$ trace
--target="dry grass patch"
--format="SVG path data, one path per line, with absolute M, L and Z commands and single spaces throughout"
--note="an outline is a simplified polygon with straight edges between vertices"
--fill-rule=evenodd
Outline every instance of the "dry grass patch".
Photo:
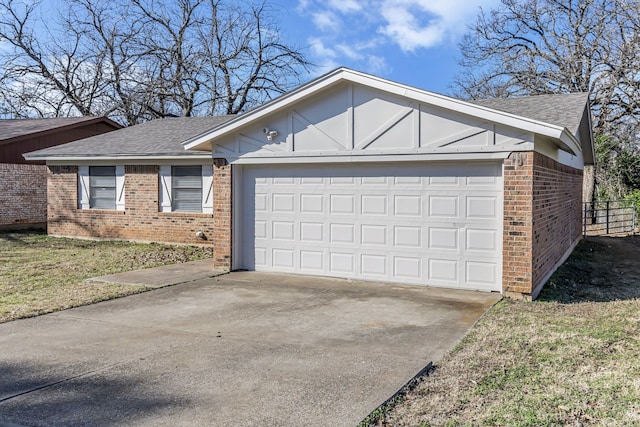
M 565 425 L 570 426 L 603 425 L 621 426 L 640 425 L 640 280 L 640 263 L 636 260 L 640 250 L 639 237 L 613 238 L 600 237 L 583 241 L 571 257 L 552 278 L 538 301 L 533 303 L 502 301 L 487 313 L 456 348 L 439 363 L 435 371 L 393 407 L 385 410 L 375 426 L 475 426 L 479 425 L 538 426 Z
M 211 257 L 211 248 L 191 246 L 178 246 L 158 244 L 138 244 L 126 242 L 95 241 L 49 237 L 39 233 L 25 233 L 0 234 L 0 322 L 32 316 L 140 292 L 147 290 L 145 286 L 134 286 L 83 282 L 89 278 L 104 275 Z

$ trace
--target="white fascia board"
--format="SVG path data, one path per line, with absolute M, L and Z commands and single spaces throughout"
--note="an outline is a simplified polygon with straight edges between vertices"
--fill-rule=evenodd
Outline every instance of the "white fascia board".
M 525 142 L 515 145 L 511 145 L 507 148 L 499 146 L 452 147 L 446 152 L 438 148 L 428 149 L 422 148 L 402 149 L 390 150 L 386 149 L 361 151 L 354 152 L 349 150 L 341 151 L 285 152 L 271 152 L 255 153 L 238 155 L 234 153 L 224 154 L 216 154 L 216 156 L 222 157 L 230 161 L 253 159 L 313 158 L 318 160 L 329 157 L 336 158 L 345 157 L 370 159 L 362 161 L 369 161 L 376 162 L 379 157 L 418 155 L 455 155 L 466 154 L 482 156 L 486 153 L 506 153 L 506 155 L 514 151 L 533 151 L 535 147 L 534 142 Z
M 193 163 L 193 161 L 199 162 L 212 159 L 211 153 L 207 153 L 200 155 L 176 156 L 50 156 L 29 158 L 28 160 L 41 160 L 45 161 L 49 164 L 62 165 L 66 164 L 95 163 L 102 163 L 106 162 L 128 164 L 158 164 L 158 162 L 166 162 L 170 163 L 177 162 L 189 162 Z
M 183 143 L 185 150 L 198 150 L 211 149 L 211 140 L 227 135 L 259 118 L 287 107 L 298 100 L 303 99 L 325 88 L 343 81 L 359 84 L 448 110 L 457 112 L 500 124 L 536 133 L 560 140 L 564 143 L 559 145 L 564 149 L 576 155 L 581 153 L 580 147 L 576 140 L 565 128 L 547 123 L 492 109 L 391 81 L 345 68 L 340 68 L 295 90 L 238 117 L 220 126 L 214 130 L 188 140 Z
M 560 136 L 557 138 L 561 143 L 558 144 L 559 148 L 572 154 L 578 156 L 582 154 L 582 148 L 580 144 L 572 134 L 565 128 L 563 128 Z
M 227 158 L 230 164 L 234 165 L 257 164 L 293 164 L 316 163 L 345 163 L 368 162 L 404 162 L 427 161 L 478 160 L 489 160 L 504 159 L 508 157 L 511 152 L 486 152 L 484 153 L 470 152 L 468 153 L 430 153 L 395 155 L 357 156 L 346 155 L 342 156 L 331 155 L 327 156 L 309 156 L 287 157 L 261 157 L 239 158 Z

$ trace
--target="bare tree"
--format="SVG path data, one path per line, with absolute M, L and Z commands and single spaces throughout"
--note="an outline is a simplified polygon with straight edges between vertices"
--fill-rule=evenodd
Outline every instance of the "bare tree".
M 276 94 L 283 94 L 299 83 L 300 71 L 308 69 L 309 64 L 299 47 L 284 44 L 280 36 L 281 32 L 272 16 L 272 8 L 266 3 L 253 3 L 245 7 L 239 5 L 218 0 L 208 0 L 209 10 L 201 36 L 206 48 L 204 55 L 207 61 L 204 71 L 206 77 L 202 82 L 207 85 L 208 93 L 213 95 L 210 100 L 210 108 L 212 112 L 218 111 L 227 114 L 234 114 L 258 105 Z
M 83 115 L 91 114 L 93 101 L 96 93 L 101 69 L 97 67 L 90 70 L 83 66 L 86 58 L 80 49 L 81 35 L 77 32 L 68 33 L 64 39 L 53 39 L 46 42 L 36 35 L 34 28 L 34 17 L 39 3 L 17 2 L 13 0 L 1 0 L 0 5 L 0 40 L 8 45 L 10 49 L 2 49 L 3 64 L 0 75 L 0 84 L 5 113 L 14 113 L 18 116 L 26 116 L 34 113 L 40 116 L 51 114 L 56 115 L 67 115 L 72 109 Z M 45 25 L 40 32 L 48 36 L 54 36 Z
M 620 144 L 633 145 L 640 129 L 640 50 L 639 0 L 502 0 L 501 6 L 489 11 L 481 10 L 476 22 L 460 43 L 463 73 L 456 78 L 455 87 L 458 95 L 472 99 L 553 93 L 590 92 L 596 136 L 609 135 Z M 594 195 L 595 173 L 591 184 L 585 186 L 586 192 Z
M 129 125 L 158 117 L 224 114 L 236 114 L 288 90 L 298 83 L 310 66 L 301 48 L 284 43 L 271 8 L 265 3 L 213 0 L 115 0 L 108 2 L 96 0 L 66 0 L 65 13 L 46 22 L 37 14 L 42 12 L 44 3 L 12 0 L 0 0 L 0 42 L 10 43 L 11 49 L 0 51 L 0 113 L 16 116 L 108 115 L 124 124 Z

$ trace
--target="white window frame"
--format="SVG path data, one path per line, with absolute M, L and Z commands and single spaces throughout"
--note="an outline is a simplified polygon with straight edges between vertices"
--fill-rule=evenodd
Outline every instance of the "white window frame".
M 89 165 L 80 165 L 78 168 L 78 205 L 79 209 L 92 209 L 90 206 L 90 184 Z M 125 181 L 125 176 L 124 165 L 115 165 L 116 191 L 116 211 L 125 211 L 125 193 L 124 189 Z
M 172 205 L 172 165 L 161 165 L 159 169 L 160 193 L 159 208 L 160 212 L 173 212 Z M 202 169 L 202 213 L 209 214 L 213 214 L 213 194 L 212 190 L 213 176 L 213 165 L 200 165 Z

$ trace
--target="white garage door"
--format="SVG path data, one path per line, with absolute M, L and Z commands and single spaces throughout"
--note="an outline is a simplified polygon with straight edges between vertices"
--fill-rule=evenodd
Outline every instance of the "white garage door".
M 240 258 L 237 268 L 260 271 L 285 272 L 469 289 L 501 290 L 502 208 L 502 171 L 500 163 L 432 163 L 298 165 L 243 166 L 241 180 L 243 199 L 236 207 L 243 217 L 235 230 L 241 243 Z

